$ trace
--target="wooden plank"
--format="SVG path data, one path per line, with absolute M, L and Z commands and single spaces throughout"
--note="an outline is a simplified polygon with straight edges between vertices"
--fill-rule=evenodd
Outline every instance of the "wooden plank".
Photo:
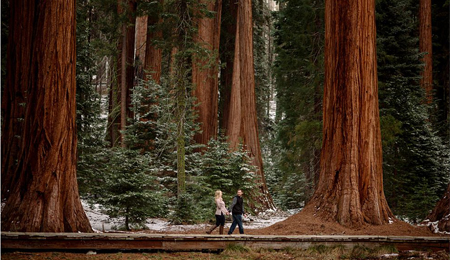
M 374 247 L 382 245 L 393 245 L 400 250 L 406 250 L 422 248 L 428 250 L 449 250 L 450 242 L 450 237 L 398 237 L 376 236 L 267 236 L 262 235 L 256 236 L 244 235 L 238 236 L 166 234 L 115 233 L 90 234 L 76 233 L 31 233 L 1 232 L 2 249 L 27 250 L 119 250 L 165 250 L 178 251 L 201 250 L 213 250 L 224 249 L 230 244 L 238 244 L 254 248 L 263 248 L 280 249 L 288 247 L 305 249 L 315 245 L 343 245 L 347 247 L 352 247 L 356 245 L 363 245 L 367 247 Z

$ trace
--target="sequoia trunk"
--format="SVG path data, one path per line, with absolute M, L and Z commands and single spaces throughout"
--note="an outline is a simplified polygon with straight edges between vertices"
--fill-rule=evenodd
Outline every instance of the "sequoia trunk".
M 7 180 L 2 183 L 2 198 L 5 203 L 1 216 L 2 222 L 2 230 L 33 232 L 93 232 L 80 202 L 76 177 L 76 125 L 75 44 L 75 1 L 44 1 L 37 5 L 35 1 L 19 0 L 10 2 L 10 15 L 7 72 L 7 79 L 3 101 L 3 108 L 7 108 L 2 126 L 2 181 Z
M 133 88 L 134 80 L 134 58 L 135 36 L 135 27 L 136 19 L 135 15 L 136 7 L 136 2 L 133 0 L 119 0 L 118 5 L 118 14 L 127 16 L 127 21 L 122 26 L 122 33 L 118 48 L 119 49 L 118 76 L 118 83 L 120 86 L 120 99 L 121 115 L 120 119 L 121 139 L 121 147 L 127 147 L 124 139 L 124 133 L 126 129 L 128 118 L 134 117 L 130 108 L 131 104 L 131 89 Z
M 426 93 L 427 102 L 431 103 L 433 99 L 432 70 L 432 36 L 431 13 L 431 0 L 420 0 L 419 9 L 419 46 L 420 52 L 423 52 L 424 54 L 423 60 L 425 64 L 422 74 L 421 84 L 424 89 Z
M 193 65 L 192 77 L 194 88 L 194 95 L 198 104 L 195 108 L 198 114 L 197 120 L 200 124 L 201 132 L 193 136 L 196 142 L 206 145 L 211 138 L 216 138 L 218 130 L 218 66 L 219 58 L 218 54 L 220 39 L 222 0 L 209 1 L 203 1 L 209 11 L 215 12 L 214 18 L 204 17 L 197 19 L 198 33 L 195 40 L 205 51 L 200 54 L 207 53 L 206 57 L 202 57 L 194 56 Z
M 251 0 L 244 0 L 239 2 L 237 20 L 236 37 L 233 70 L 233 77 L 230 101 L 230 107 L 227 130 L 226 128 L 231 148 L 235 149 L 241 141 L 252 159 L 252 164 L 257 167 L 257 173 L 260 177 L 259 187 L 263 197 L 256 198 L 263 209 L 275 208 L 271 197 L 268 191 L 265 180 L 259 139 L 256 109 L 255 80 L 254 75 L 253 42 L 253 29 Z
M 378 225 L 388 223 L 390 218 L 394 218 L 387 204 L 383 189 L 381 139 L 378 100 L 375 31 L 375 0 L 360 1 L 352 0 L 335 1 L 331 0 L 326 0 L 325 13 L 325 80 L 323 106 L 323 144 L 321 154 L 319 183 L 310 203 L 314 206 L 315 214 L 323 218 L 336 221 L 345 226 L 354 227 L 365 223 Z
M 147 23 L 148 31 L 147 29 L 145 56 L 144 65 L 145 75 L 144 79 L 149 81 L 150 77 L 158 84 L 160 84 L 161 73 L 162 59 L 162 51 L 155 43 L 156 41 L 161 40 L 162 35 L 162 31 L 157 27 L 160 18 L 158 17 L 149 16 Z M 159 3 L 162 4 L 162 0 L 160 0 Z
M 148 24 L 148 16 L 142 16 L 136 18 L 136 36 L 135 38 L 136 42 L 135 47 L 136 45 L 136 65 L 135 63 L 136 69 L 136 77 L 140 79 L 144 79 L 144 65 L 146 49 L 147 30 Z
M 235 49 L 236 36 L 237 10 L 237 2 L 234 0 L 225 0 L 223 3 L 223 13 L 221 25 L 224 29 L 220 31 L 222 35 L 220 50 L 220 58 L 225 65 L 226 66 L 221 66 L 220 77 L 220 83 L 221 87 L 220 92 L 220 129 L 225 132 L 229 124 L 228 122 L 229 118 L 231 95 L 231 90 L 233 82 L 234 53 Z

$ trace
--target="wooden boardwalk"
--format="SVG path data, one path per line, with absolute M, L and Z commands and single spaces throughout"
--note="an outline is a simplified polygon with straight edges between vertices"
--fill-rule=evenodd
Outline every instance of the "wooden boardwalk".
M 1 232 L 1 250 L 17 251 L 24 250 L 43 250 L 47 251 L 58 250 L 68 251 L 105 250 L 112 251 L 139 250 L 184 251 L 197 251 L 204 250 L 219 251 L 224 249 L 231 244 L 236 244 L 253 248 L 283 249 L 288 247 L 306 249 L 312 246 L 323 245 L 329 246 L 340 245 L 351 247 L 358 245 L 369 247 L 375 247 L 385 245 L 395 246 L 399 250 L 444 250 L 449 251 L 450 245 L 450 237 L 410 237 L 388 236 L 309 236 L 305 235 L 293 236 L 263 235 L 221 235 L 177 234 L 153 234 L 131 233 L 37 233 Z

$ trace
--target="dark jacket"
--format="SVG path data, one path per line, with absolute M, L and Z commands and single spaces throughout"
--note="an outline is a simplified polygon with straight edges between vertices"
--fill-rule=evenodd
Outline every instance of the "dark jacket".
M 245 214 L 243 199 L 243 198 L 236 195 L 233 199 L 233 200 L 230 206 L 229 211 L 232 212 L 233 215 L 240 215 Z

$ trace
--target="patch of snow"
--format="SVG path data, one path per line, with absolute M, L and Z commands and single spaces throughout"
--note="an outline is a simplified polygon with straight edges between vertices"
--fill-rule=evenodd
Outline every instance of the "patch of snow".
M 397 253 L 392 253 L 390 254 L 384 254 L 379 257 L 383 258 L 396 258 L 400 255 Z
M 389 216 L 389 221 L 388 219 L 389 223 L 389 224 L 393 224 L 394 222 Z
M 450 235 L 450 232 L 446 231 L 440 231 L 439 228 L 439 221 L 437 221 L 431 222 L 428 218 L 421 223 L 417 225 L 420 226 L 425 226 L 429 227 L 432 232 L 438 234 L 443 234 Z M 444 220 L 444 221 L 449 219 L 450 218 L 450 214 L 449 214 L 441 219 Z

